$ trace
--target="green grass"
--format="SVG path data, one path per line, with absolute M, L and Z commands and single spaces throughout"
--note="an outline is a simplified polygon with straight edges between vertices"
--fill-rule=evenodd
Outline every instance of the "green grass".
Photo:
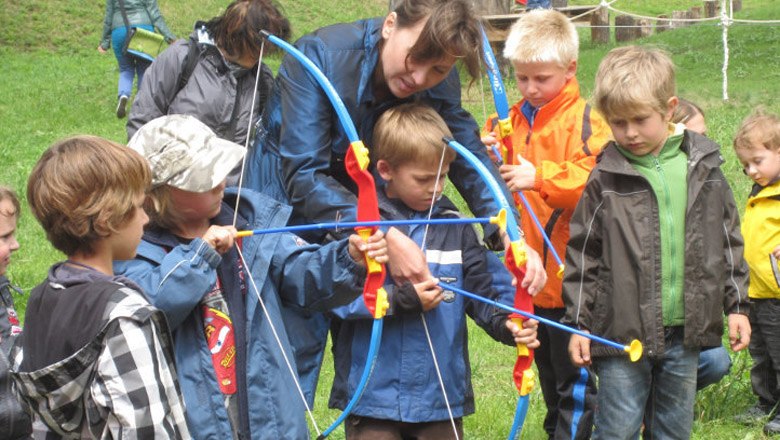
M 96 50 L 102 29 L 104 0 L 6 0 L 0 19 L 0 164 L 0 184 L 10 185 L 24 197 L 27 174 L 44 149 L 61 137 L 79 133 L 94 134 L 121 142 L 125 140 L 124 123 L 114 116 L 117 70 L 113 54 L 100 55 Z M 736 25 L 730 28 L 729 102 L 721 100 L 722 29 L 709 24 L 668 31 L 636 42 L 668 49 L 677 65 L 679 94 L 700 103 L 705 109 L 711 137 L 723 145 L 724 167 L 741 207 L 751 184 L 742 173 L 730 146 L 739 123 L 754 108 L 760 105 L 780 114 L 780 104 L 774 98 L 780 95 L 779 27 Z M 476 439 L 502 438 L 509 430 L 516 397 L 510 374 L 515 357 L 512 348 L 499 346 L 476 327 L 469 329 L 477 413 L 465 419 L 466 437 Z M 732 423 L 729 418 L 753 403 L 749 380 L 749 354 L 743 352 L 733 356 L 735 365 L 730 376 L 698 395 L 693 439 L 764 439 L 760 426 L 745 427 Z M 292 23 L 294 35 L 298 36 L 325 24 L 382 14 L 387 0 L 290 0 L 281 2 Z M 50 264 L 63 257 L 52 249 L 24 203 L 18 238 L 22 246 L 9 270 L 9 277 L 27 292 L 44 277 Z M 160 7 L 174 33 L 186 38 L 196 19 L 207 19 L 219 13 L 228 2 L 222 1 L 159 0 Z M 589 43 L 590 30 L 583 28 L 578 77 L 585 95 L 590 92 L 599 60 L 613 45 L 596 45 Z M 700 5 L 699 1 L 667 0 L 621 0 L 613 5 L 619 9 L 652 16 Z M 333 373 L 328 351 L 314 413 L 322 429 L 339 414 L 325 408 Z M 780 19 L 780 8 L 774 0 L 747 0 L 737 18 Z M 524 439 L 542 438 L 543 403 L 539 389 L 533 392 Z M 465 104 L 479 122 L 485 120 L 479 82 L 464 89 Z M 512 101 L 519 97 L 510 78 L 506 80 Z M 488 112 L 492 112 L 492 100 L 484 83 Z M 571 0 L 570 4 L 594 4 L 598 1 Z M 343 430 L 337 429 L 333 438 L 343 438 Z M 271 58 L 270 64 L 278 65 L 278 58 Z

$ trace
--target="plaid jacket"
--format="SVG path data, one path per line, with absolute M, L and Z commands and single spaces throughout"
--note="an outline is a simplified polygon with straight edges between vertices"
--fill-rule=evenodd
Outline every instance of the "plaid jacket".
M 21 402 L 34 417 L 35 438 L 120 438 L 124 439 L 189 438 L 181 395 L 174 366 L 172 341 L 166 320 L 138 291 L 116 283 L 116 289 L 110 295 L 104 313 L 104 323 L 96 336 L 88 343 L 69 357 L 38 370 L 29 372 L 18 371 L 18 365 L 12 373 Z M 42 289 L 43 295 L 60 294 L 66 287 L 48 281 Z M 82 284 L 76 287 L 89 289 L 99 283 L 109 283 L 114 281 L 101 281 Z M 27 328 L 35 324 L 28 317 Z

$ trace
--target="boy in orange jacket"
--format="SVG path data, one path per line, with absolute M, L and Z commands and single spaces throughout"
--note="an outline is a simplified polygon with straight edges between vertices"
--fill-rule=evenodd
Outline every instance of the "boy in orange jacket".
M 569 221 L 602 146 L 611 138 L 611 132 L 605 120 L 588 105 L 580 95 L 576 74 L 579 43 L 576 29 L 563 14 L 553 10 L 534 10 L 523 15 L 513 26 L 505 44 L 504 57 L 512 62 L 518 87 L 524 98 L 511 108 L 513 157 L 506 157 L 500 171 L 511 191 L 522 191 L 549 236 L 557 254 L 563 259 L 569 235 Z M 588 370 L 582 370 L 572 365 L 567 354 L 569 334 L 545 325 L 539 329 L 540 348 L 536 350 L 535 357 L 547 410 L 544 427 L 551 439 L 589 438 L 592 427 L 596 388 Z M 541 254 L 548 276 L 547 284 L 534 298 L 536 314 L 559 322 L 564 314 L 559 266 L 530 215 L 522 215 L 522 227 L 529 245 Z M 492 133 L 482 139 L 489 147 L 499 142 L 494 132 L 497 121 L 495 115 L 486 123 L 485 131 Z

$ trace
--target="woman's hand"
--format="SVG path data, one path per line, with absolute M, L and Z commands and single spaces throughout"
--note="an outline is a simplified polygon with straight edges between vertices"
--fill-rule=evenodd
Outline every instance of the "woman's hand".
M 107 51 L 107 49 L 103 48 L 100 44 L 97 48 L 98 52 L 102 54 L 105 54 Z
M 411 239 L 395 228 L 391 228 L 386 235 L 388 245 L 389 263 L 390 272 L 396 284 L 400 286 L 403 282 L 408 281 L 415 284 L 430 280 L 432 276 L 429 270 L 425 256 L 419 247 Z

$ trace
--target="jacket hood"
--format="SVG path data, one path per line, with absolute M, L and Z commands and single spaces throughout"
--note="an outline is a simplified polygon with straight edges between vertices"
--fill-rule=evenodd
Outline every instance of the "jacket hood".
M 97 271 L 88 266 L 72 262 L 61 262 L 52 266 L 49 270 L 47 280 L 51 284 L 60 288 L 67 288 L 77 285 L 102 281 L 112 282 L 124 285 L 140 292 L 143 291 L 137 284 L 125 276 L 117 275 L 110 276 Z M 81 266 L 81 268 L 72 266 Z

